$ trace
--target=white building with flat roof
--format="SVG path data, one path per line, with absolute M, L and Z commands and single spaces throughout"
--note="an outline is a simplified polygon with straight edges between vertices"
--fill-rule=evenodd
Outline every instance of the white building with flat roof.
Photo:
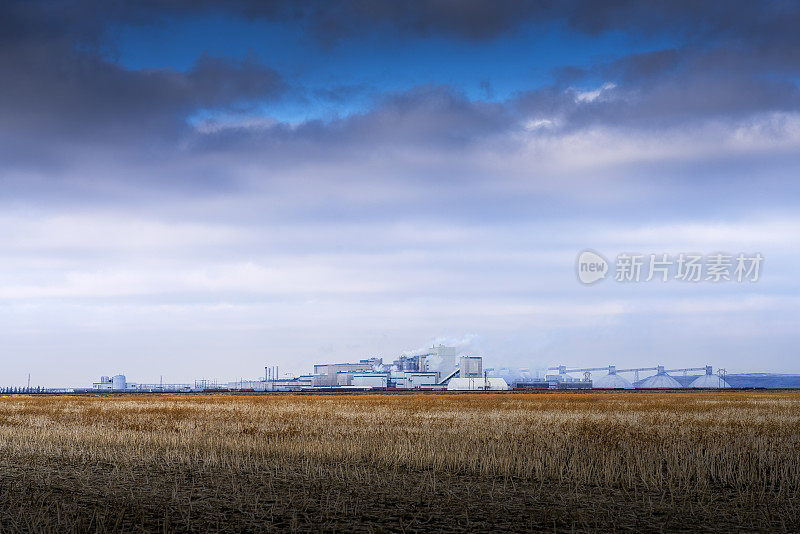
M 500 391 L 509 389 L 507 382 L 502 378 L 491 377 L 487 378 L 454 378 L 449 381 L 447 385 L 447 390 L 452 391 L 481 391 L 496 390 Z

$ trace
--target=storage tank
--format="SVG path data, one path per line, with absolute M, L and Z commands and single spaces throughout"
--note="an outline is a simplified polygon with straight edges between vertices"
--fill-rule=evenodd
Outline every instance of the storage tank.
M 696 388 L 729 388 L 730 386 L 723 378 L 712 374 L 712 368 L 708 366 L 705 374 L 698 377 L 691 383 L 689 387 Z
M 665 372 L 663 366 L 659 366 L 657 374 L 646 379 L 637 387 L 647 389 L 681 388 L 682 386 L 679 382 Z
M 592 388 L 605 389 L 634 389 L 634 387 L 628 380 L 614 372 L 609 372 L 608 374 L 592 380 Z
M 126 377 L 123 375 L 116 375 L 112 377 L 112 391 L 125 391 L 127 387 L 126 382 Z

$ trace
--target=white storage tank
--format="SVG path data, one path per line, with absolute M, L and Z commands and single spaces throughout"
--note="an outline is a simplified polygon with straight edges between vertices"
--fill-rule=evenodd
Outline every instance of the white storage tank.
M 609 372 L 608 374 L 592 380 L 592 388 L 603 389 L 634 389 L 634 387 L 628 380 L 614 372 Z
M 126 378 L 124 375 L 116 375 L 112 377 L 112 391 L 124 391 L 127 389 Z
M 638 387 L 644 389 L 655 389 L 678 388 L 682 387 L 679 382 L 665 372 L 663 366 L 658 366 L 656 375 L 649 377 L 643 381 Z
M 711 366 L 707 366 L 705 374 L 698 377 L 690 384 L 690 387 L 695 388 L 728 388 L 731 386 L 720 376 L 715 376 L 713 375 Z

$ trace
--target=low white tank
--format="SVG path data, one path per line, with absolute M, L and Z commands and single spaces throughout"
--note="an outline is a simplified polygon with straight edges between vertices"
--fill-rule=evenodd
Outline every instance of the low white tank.
M 659 373 L 644 380 L 638 387 L 644 389 L 655 389 L 678 388 L 682 387 L 680 383 L 672 377 L 663 372 L 659 372 Z
M 592 381 L 592 387 L 600 389 L 633 389 L 634 387 L 630 382 L 621 376 L 618 375 L 614 372 L 600 377 L 597 379 Z
M 729 388 L 730 386 L 722 377 L 713 375 L 712 368 L 708 366 L 705 374 L 698 377 L 690 384 L 690 387 L 695 388 Z

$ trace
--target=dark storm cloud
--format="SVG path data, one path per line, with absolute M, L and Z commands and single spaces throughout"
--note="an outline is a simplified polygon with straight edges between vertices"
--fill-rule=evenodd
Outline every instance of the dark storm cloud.
M 130 70 L 107 59 L 109 49 L 104 34 L 111 15 L 119 10 L 111 3 L 107 11 L 98 5 L 91 10 L 87 4 L 63 2 L 21 2 L 11 1 L 0 7 L 0 65 L 0 116 L 2 120 L 0 154 L 7 165 L 35 161 L 37 165 L 59 159 L 51 154 L 63 145 L 81 145 L 84 149 L 92 145 L 150 146 L 176 139 L 187 130 L 186 118 L 191 114 L 204 108 L 231 109 L 279 97 L 287 85 L 275 71 L 252 58 L 232 59 L 201 55 L 192 68 L 185 72 L 168 69 L 154 70 Z
M 596 2 L 588 0 L 543 0 L 526 2 L 515 0 L 423 0 L 412 2 L 401 0 L 341 0 L 334 2 L 323 0 L 226 0 L 154 0 L 131 2 L 90 0 L 29 2 L 10 0 L 4 9 L 14 15 L 5 29 L 14 34 L 44 31 L 98 38 L 108 22 L 124 22 L 134 24 L 148 24 L 163 16 L 194 14 L 213 11 L 226 12 L 245 17 L 282 21 L 320 31 L 326 38 L 342 38 L 369 31 L 376 25 L 389 25 L 401 32 L 426 35 L 439 34 L 468 39 L 488 39 L 519 28 L 528 23 L 564 22 L 575 30 L 592 35 L 613 31 L 633 33 L 673 32 L 690 41 L 727 38 L 751 40 L 766 48 L 772 43 L 782 45 L 800 42 L 796 29 L 800 19 L 800 6 L 793 0 L 755 2 L 742 0 L 700 2 L 689 0 L 617 0 L 610 2 Z M 19 21 L 28 25 L 20 27 Z
M 224 9 L 247 17 L 286 21 L 304 24 L 325 38 L 337 39 L 368 31 L 376 25 L 388 25 L 401 32 L 419 35 L 446 35 L 465 39 L 486 40 L 517 29 L 529 23 L 565 22 L 572 29 L 591 35 L 612 31 L 643 34 L 666 32 L 677 34 L 685 41 L 706 41 L 710 39 L 740 39 L 751 40 L 766 48 L 773 44 L 782 46 L 800 42 L 796 29 L 800 20 L 800 7 L 795 0 L 758 1 L 738 0 L 698 2 L 693 0 L 618 0 L 607 2 L 584 0 L 546 0 L 530 1 L 508 0 L 423 0 L 412 2 L 401 0 L 341 0 L 334 2 L 323 0 L 272 1 L 232 0 L 222 3 L 214 1 L 164 0 L 139 3 L 117 10 L 118 14 L 134 20 L 145 20 L 154 13 L 175 13 L 196 12 L 203 9 Z
M 692 0 L 618 0 L 607 2 L 597 2 L 589 0 L 546 0 L 530 1 L 508 0 L 423 0 L 412 2 L 401 0 L 342 0 L 335 2 L 320 0 L 300 0 L 292 2 L 244 0 L 230 0 L 223 4 L 213 1 L 166 0 L 140 3 L 119 14 L 146 19 L 148 12 L 184 12 L 210 8 L 230 10 L 244 16 L 302 23 L 325 38 L 338 39 L 367 31 L 375 25 L 389 25 L 402 32 L 420 35 L 447 35 L 465 39 L 486 40 L 519 28 L 526 24 L 562 21 L 575 30 L 593 35 L 611 31 L 622 31 L 629 33 L 674 32 L 689 40 L 704 40 L 722 38 L 754 40 L 767 47 L 772 43 L 784 45 L 800 42 L 796 29 L 800 20 L 800 9 L 797 2 L 783 0 L 759 2 L 740 0 L 699 2 Z
M 559 82 L 553 87 L 529 92 L 521 96 L 517 103 L 524 114 L 559 116 L 565 125 L 572 128 L 593 124 L 602 124 L 652 129 L 708 119 L 740 119 L 756 113 L 793 112 L 800 109 L 800 93 L 796 81 L 800 73 L 800 63 L 784 63 L 780 57 L 775 62 L 781 67 L 769 68 L 758 50 L 741 46 L 701 48 L 687 46 L 679 48 L 630 55 L 610 63 L 597 65 L 590 71 L 567 67 L 558 73 Z M 591 101 L 575 99 L 565 88 L 591 77 L 599 78 L 616 84 Z
M 238 61 L 202 55 L 188 73 L 169 70 L 148 70 L 132 71 L 93 55 L 52 47 L 29 46 L 0 50 L 0 71 L 4 80 L 0 108 L 4 124 L 20 132 L 31 129 L 44 136 L 49 133 L 96 137 L 126 137 L 125 132 L 135 135 L 147 132 L 157 135 L 171 134 L 184 123 L 186 114 L 203 107 L 224 108 L 252 101 L 276 97 L 285 87 L 276 71 L 250 60 Z
M 415 146 L 430 150 L 460 148 L 495 135 L 519 132 L 531 119 L 553 121 L 547 135 L 594 125 L 622 126 L 650 130 L 713 118 L 736 119 L 755 113 L 797 111 L 800 103 L 796 81 L 800 73 L 797 2 L 544 2 L 437 0 L 424 1 L 256 2 L 236 0 L 225 2 L 170 0 L 139 2 L 55 1 L 30 2 L 13 0 L 0 6 L 0 77 L 4 81 L 0 99 L 2 155 L 6 165 L 57 162 L 58 147 L 79 145 L 84 152 L 94 145 L 130 150 L 191 146 L 196 151 L 274 151 L 280 159 L 329 157 L 342 147 L 371 150 L 378 146 L 392 147 Z M 286 96 L 302 101 L 308 90 L 285 82 L 277 72 L 253 59 L 236 60 L 202 55 L 191 70 L 130 70 L 112 61 L 115 46 L 108 29 L 121 24 L 154 24 L 166 17 L 213 12 L 252 18 L 261 18 L 299 26 L 329 41 L 351 38 L 387 25 L 404 35 L 443 35 L 460 39 L 488 39 L 520 29 L 524 24 L 561 22 L 576 31 L 592 35 L 614 31 L 635 35 L 662 33 L 676 44 L 666 49 L 587 66 L 561 66 L 553 86 L 521 91 L 504 103 L 471 101 L 454 87 L 425 87 L 375 96 L 372 108 L 347 118 L 325 122 L 312 120 L 296 125 L 244 121 L 239 125 L 206 123 L 199 134 L 187 122 L 201 110 L 238 112 Z M 313 95 L 334 102 L 369 92 L 355 80 L 353 84 Z M 590 79 L 614 83 L 590 99 L 570 87 Z

